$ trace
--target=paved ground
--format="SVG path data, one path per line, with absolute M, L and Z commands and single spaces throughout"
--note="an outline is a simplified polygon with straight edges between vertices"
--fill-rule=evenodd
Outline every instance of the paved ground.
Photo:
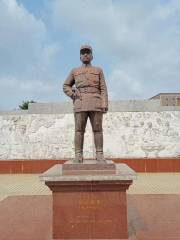
M 180 173 L 138 173 L 138 179 L 134 181 L 133 185 L 129 187 L 128 193 L 131 194 L 180 194 Z M 8 196 L 31 195 L 50 195 L 51 193 L 47 186 L 43 182 L 39 181 L 39 174 L 0 174 L 0 201 Z
M 129 240 L 180 240 L 180 214 L 180 173 L 157 173 L 147 174 L 141 173 L 128 191 L 128 218 Z M 51 191 L 43 184 L 45 183 L 39 181 L 39 174 L 5 174 L 0 176 L 0 240 L 51 240 L 52 230 L 52 204 Z

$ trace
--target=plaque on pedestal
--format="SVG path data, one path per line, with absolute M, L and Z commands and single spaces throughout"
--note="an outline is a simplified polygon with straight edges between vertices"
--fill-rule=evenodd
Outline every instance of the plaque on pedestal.
M 136 173 L 125 164 L 114 164 L 111 160 L 104 164 L 98 164 L 93 160 L 88 160 L 81 164 L 75 164 L 69 161 L 62 165 L 60 164 L 54 166 L 40 176 L 40 179 L 44 181 L 47 186 L 52 190 L 53 204 L 53 239 L 110 239 L 128 239 L 127 218 L 127 210 L 126 191 L 136 177 Z

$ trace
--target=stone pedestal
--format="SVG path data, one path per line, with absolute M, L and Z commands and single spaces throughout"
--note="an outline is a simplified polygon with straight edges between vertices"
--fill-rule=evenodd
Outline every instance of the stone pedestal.
M 127 216 L 127 210 L 126 191 L 132 182 L 136 177 L 136 173 L 125 164 L 115 164 L 110 161 L 106 164 L 98 164 L 94 161 L 87 161 L 83 164 L 73 164 L 69 161 L 65 164 L 61 165 L 59 164 L 54 166 L 40 176 L 41 180 L 44 180 L 46 185 L 52 190 L 53 200 L 53 239 L 128 239 Z

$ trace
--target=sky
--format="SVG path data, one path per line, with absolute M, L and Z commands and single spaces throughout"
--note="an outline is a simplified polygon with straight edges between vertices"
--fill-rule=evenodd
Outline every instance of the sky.
M 33 100 L 37 102 L 53 102 L 70 101 L 67 96 L 63 93 L 62 85 L 72 68 L 80 66 L 79 49 L 81 45 L 88 44 L 92 46 L 94 58 L 92 64 L 103 69 L 106 80 L 110 100 L 120 100 L 147 99 L 161 92 L 180 92 L 180 0 L 125 0 L 30 0 L 0 0 L 0 110 L 16 110 L 23 101 Z

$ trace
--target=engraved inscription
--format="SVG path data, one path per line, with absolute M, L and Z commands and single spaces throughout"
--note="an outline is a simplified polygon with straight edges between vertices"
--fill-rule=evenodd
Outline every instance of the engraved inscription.
M 84 200 L 86 199 L 80 199 L 78 204 L 80 209 L 84 210 L 87 209 L 93 209 L 95 210 L 103 208 L 101 206 L 101 201 L 98 199 L 90 199 Z
M 73 217 L 69 219 L 69 223 L 73 225 L 72 226 L 76 224 L 88 223 L 91 224 L 106 224 L 111 223 L 114 221 L 111 219 L 96 219 L 96 217 L 94 216 L 82 215 L 84 216 L 77 216 L 73 218 Z

